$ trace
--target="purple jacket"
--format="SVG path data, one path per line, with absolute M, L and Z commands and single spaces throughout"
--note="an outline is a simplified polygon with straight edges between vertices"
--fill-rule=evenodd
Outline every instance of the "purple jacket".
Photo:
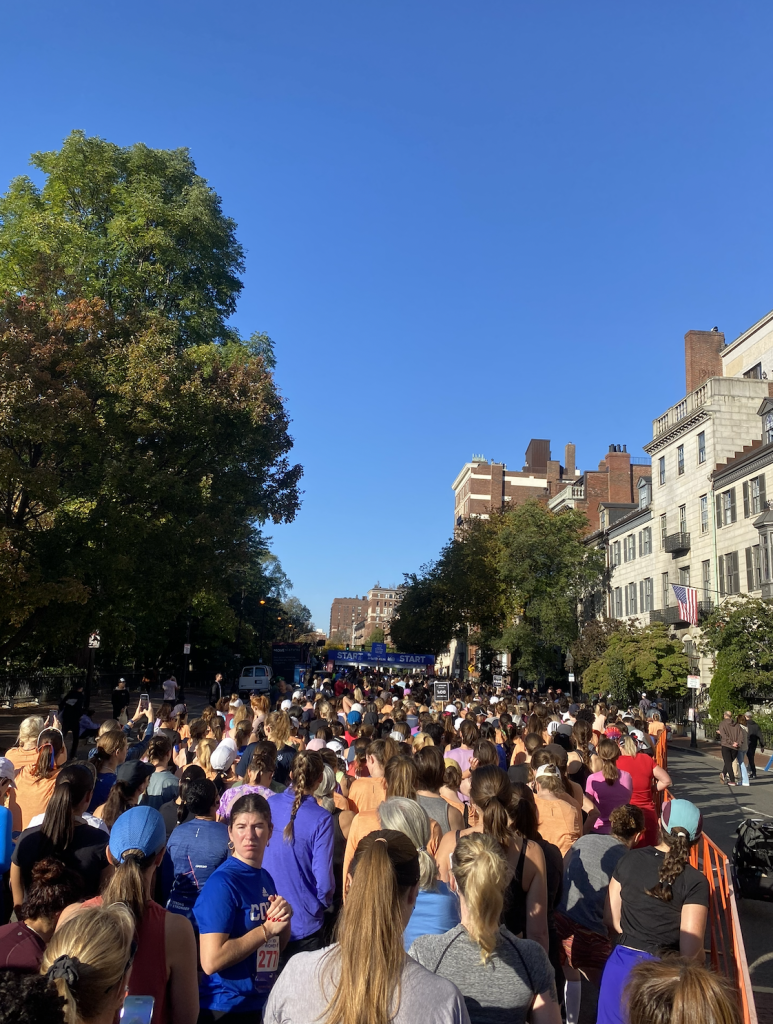
M 308 937 L 322 927 L 325 909 L 331 902 L 335 887 L 333 868 L 334 824 L 332 814 L 318 805 L 312 795 L 303 798 L 294 823 L 294 842 L 287 842 L 283 836 L 283 830 L 289 821 L 295 794 L 291 787 L 284 792 L 273 796 L 270 805 L 274 832 L 264 854 L 263 866 L 274 879 L 277 893 L 286 899 L 293 909 L 291 925 L 291 940 Z

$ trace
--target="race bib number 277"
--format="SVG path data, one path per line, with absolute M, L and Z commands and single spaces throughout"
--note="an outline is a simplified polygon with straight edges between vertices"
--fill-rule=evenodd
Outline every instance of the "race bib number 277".
M 274 972 L 278 969 L 279 953 L 279 940 L 278 936 L 274 936 L 266 941 L 257 951 L 256 973 L 267 973 Z

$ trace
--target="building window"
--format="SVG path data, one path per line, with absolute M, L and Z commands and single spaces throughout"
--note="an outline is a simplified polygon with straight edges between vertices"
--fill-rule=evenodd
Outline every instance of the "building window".
M 708 534 L 709 526 L 708 495 L 702 495 L 700 498 L 700 522 L 701 534 Z
M 625 615 L 637 615 L 637 591 L 636 584 L 633 582 L 627 585 L 625 589 Z
M 702 587 L 703 589 L 702 600 L 707 602 L 712 599 L 711 586 L 711 564 L 709 559 L 702 562 Z
M 744 378 L 755 379 L 762 379 L 762 366 L 760 361 L 758 363 L 742 373 Z
M 640 510 L 648 507 L 651 501 L 651 487 L 650 483 L 644 480 L 641 480 L 638 486 L 639 491 L 638 504 Z
M 660 516 L 660 522 L 661 550 L 664 550 L 666 541 L 667 533 L 667 515 L 665 514 Z
M 679 568 L 679 579 L 680 585 L 685 586 L 690 586 L 690 566 L 684 566 Z
M 621 548 L 620 541 L 614 541 L 611 546 L 611 562 L 612 568 L 621 564 Z
M 760 545 L 745 548 L 746 571 L 747 579 L 747 590 L 751 592 L 761 587 L 760 554 Z
M 636 556 L 636 540 L 634 534 L 629 534 L 624 540 L 624 562 L 635 560 Z
M 744 517 L 748 518 L 751 515 L 757 515 L 761 513 L 766 506 L 765 475 L 761 475 L 743 483 Z
M 729 525 L 736 522 L 736 501 L 735 488 L 731 488 L 721 493 L 716 496 L 716 512 L 717 528 Z
M 678 475 L 684 475 L 684 445 L 677 446 L 677 461 Z
M 679 511 L 680 533 L 685 534 L 687 533 L 686 512 L 686 505 L 679 506 Z
M 600 527 L 603 531 L 606 527 L 606 511 L 602 509 L 600 513 Z
M 669 582 L 669 574 L 667 572 L 661 574 L 661 582 L 662 608 L 664 609 L 668 608 L 670 603 L 670 594 L 671 594 Z
M 639 532 L 639 556 L 650 554 L 652 550 L 652 543 L 651 528 L 647 527 Z
M 647 577 L 641 582 L 640 589 L 641 599 L 640 603 L 642 613 L 652 611 L 653 609 L 653 581 L 651 577 Z
M 719 587 L 721 596 L 737 594 L 739 591 L 739 568 L 738 551 L 719 556 Z
M 613 616 L 616 618 L 623 618 L 623 607 L 622 588 L 619 587 L 614 589 L 613 594 Z
M 773 443 L 773 413 L 768 413 L 765 420 L 765 443 L 768 444 Z
M 664 485 L 666 479 L 665 460 L 665 456 L 659 457 L 659 481 L 660 485 Z
M 705 432 L 701 431 L 697 436 L 698 450 L 698 463 L 700 464 L 705 463 L 706 459 Z

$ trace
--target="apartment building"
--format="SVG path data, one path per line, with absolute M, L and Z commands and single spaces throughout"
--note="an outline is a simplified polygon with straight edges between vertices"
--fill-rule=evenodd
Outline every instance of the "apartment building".
M 597 470 L 588 470 L 579 475 L 575 481 L 564 488 L 548 501 L 548 507 L 556 513 L 568 507 L 584 511 L 588 519 L 588 531 L 593 532 L 612 521 L 612 516 L 617 518 L 638 505 L 640 488 L 649 482 L 651 473 L 650 458 L 633 457 L 628 453 L 626 445 L 611 444 L 607 453 L 599 463 Z
M 606 610 L 611 617 L 663 622 L 685 630 L 688 624 L 680 619 L 672 585 L 680 583 L 698 588 L 700 618 L 727 595 L 750 592 L 773 597 L 773 515 L 768 508 L 766 496 L 773 482 L 768 479 L 773 463 L 773 406 L 765 369 L 773 348 L 773 313 L 728 347 L 719 331 L 689 331 L 685 337 L 686 396 L 652 422 L 652 440 L 643 447 L 652 459 L 652 481 L 638 480 L 638 501 L 628 507 L 599 505 L 600 528 L 588 540 L 607 549 L 609 576 Z M 707 683 L 711 666 L 702 664 L 700 670 Z
M 334 599 L 331 606 L 329 637 L 338 634 L 354 645 L 361 642 L 368 615 L 368 597 L 356 598 L 343 597 Z
M 405 589 L 405 585 L 384 587 L 377 583 L 375 587 L 371 588 L 367 595 L 368 605 L 367 616 L 365 624 L 365 633 L 366 641 L 376 628 L 382 628 L 388 636 L 390 622 L 402 599 Z
M 551 458 L 551 442 L 546 439 L 531 439 L 525 454 L 525 463 L 521 471 L 507 469 L 506 464 L 488 460 L 482 455 L 473 455 L 471 461 L 465 464 L 451 486 L 454 492 L 454 523 L 457 528 L 467 519 L 478 517 L 487 518 L 491 512 L 507 507 L 516 507 L 531 498 L 547 501 L 581 476 L 575 465 L 575 446 L 571 442 L 565 446 L 564 465 Z

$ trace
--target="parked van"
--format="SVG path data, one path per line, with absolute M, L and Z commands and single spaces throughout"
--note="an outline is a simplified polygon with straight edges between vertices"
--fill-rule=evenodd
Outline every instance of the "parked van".
M 240 697 L 248 700 L 252 694 L 269 694 L 272 680 L 272 667 L 264 665 L 243 666 L 239 680 L 238 689 Z

